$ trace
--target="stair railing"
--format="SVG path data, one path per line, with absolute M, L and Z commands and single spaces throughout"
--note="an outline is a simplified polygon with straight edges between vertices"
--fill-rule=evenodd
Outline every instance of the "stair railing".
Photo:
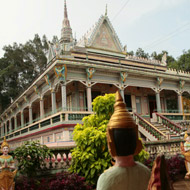
M 182 132 L 182 127 L 179 125 L 175 123 L 166 117 L 158 113 L 155 113 L 157 117 L 157 121 L 162 123 L 163 124 L 169 129 L 173 131 L 177 134 L 180 134 L 181 130 Z
M 138 124 L 142 127 L 152 135 L 158 140 L 166 139 L 167 137 L 164 133 L 159 130 L 153 125 L 138 114 L 136 113 L 134 113 L 135 119 L 137 124 Z

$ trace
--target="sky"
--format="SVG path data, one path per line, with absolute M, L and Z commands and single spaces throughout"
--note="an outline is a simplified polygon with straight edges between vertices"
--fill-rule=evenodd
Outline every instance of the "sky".
M 105 14 L 105 8 L 107 3 L 108 16 L 123 46 L 127 44 L 127 51 L 135 51 L 140 47 L 150 54 L 154 51 L 160 53 L 163 49 L 176 58 L 180 56 L 184 50 L 190 49 L 190 0 L 67 0 L 67 5 L 68 15 L 73 32 L 77 39 L 78 40 L 97 22 L 100 16 Z M 30 39 L 33 39 L 35 34 L 39 34 L 41 38 L 45 34 L 50 41 L 55 34 L 60 38 L 61 32 L 62 22 L 64 14 L 64 0 L 0 0 L 0 57 L 2 57 L 5 52 L 1 49 L 6 45 L 11 45 L 15 42 L 20 43 L 24 43 Z

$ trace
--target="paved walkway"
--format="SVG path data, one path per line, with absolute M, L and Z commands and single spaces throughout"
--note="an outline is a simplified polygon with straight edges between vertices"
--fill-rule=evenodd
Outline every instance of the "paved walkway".
M 182 181 L 178 181 L 173 184 L 174 190 L 190 190 L 190 180 L 180 180 Z

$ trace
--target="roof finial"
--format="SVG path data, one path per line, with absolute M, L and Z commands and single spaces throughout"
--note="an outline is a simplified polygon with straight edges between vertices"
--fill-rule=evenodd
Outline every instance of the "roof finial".
M 107 16 L 107 3 L 106 5 L 105 16 Z
M 68 18 L 67 13 L 66 0 L 64 2 L 64 18 Z

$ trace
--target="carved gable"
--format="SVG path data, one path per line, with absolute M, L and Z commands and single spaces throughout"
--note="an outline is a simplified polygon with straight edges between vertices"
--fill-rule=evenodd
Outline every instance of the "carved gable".
M 104 20 L 104 21 L 97 31 L 97 32 L 92 43 L 91 47 L 98 48 L 98 49 L 102 49 L 114 51 L 119 51 L 121 50 L 117 47 L 116 40 L 115 40 L 111 30 L 106 20 Z

